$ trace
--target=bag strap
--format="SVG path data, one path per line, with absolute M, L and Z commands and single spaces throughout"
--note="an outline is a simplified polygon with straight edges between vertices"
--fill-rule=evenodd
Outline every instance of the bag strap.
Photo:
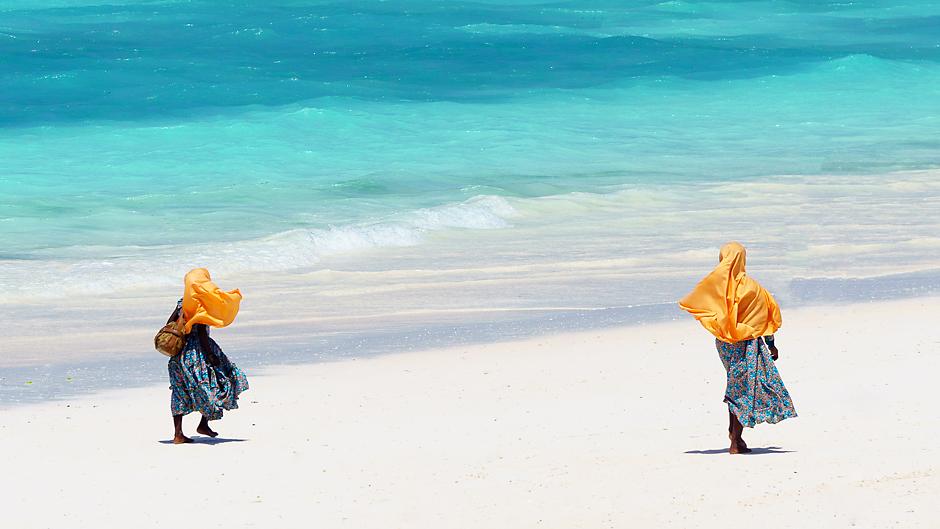
M 175 323 L 179 324 L 183 318 L 182 303 L 182 298 L 178 302 L 176 307 L 171 315 L 171 318 L 166 324 Z M 177 317 L 174 319 L 172 319 L 172 314 L 177 314 Z

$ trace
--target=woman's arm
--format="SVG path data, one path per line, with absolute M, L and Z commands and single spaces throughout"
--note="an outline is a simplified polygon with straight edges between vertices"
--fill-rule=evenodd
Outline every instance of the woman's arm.
M 168 324 L 175 321 L 179 318 L 181 310 L 181 306 L 177 306 L 176 308 L 171 314 L 167 321 L 167 325 Z
M 219 360 L 211 346 L 206 325 L 197 325 L 193 327 L 196 332 L 207 363 L 213 366 L 219 366 Z
M 774 342 L 774 335 L 768 335 L 763 337 L 763 338 L 771 353 L 772 359 L 776 361 L 779 357 L 779 352 Z

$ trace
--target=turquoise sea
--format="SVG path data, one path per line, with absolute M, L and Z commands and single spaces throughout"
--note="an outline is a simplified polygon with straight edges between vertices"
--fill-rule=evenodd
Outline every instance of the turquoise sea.
M 291 1 L 0 0 L 0 302 L 46 293 L 115 290 L 175 283 L 194 260 L 227 274 L 312 270 L 330 256 L 348 256 L 381 248 L 419 246 L 440 232 L 510 229 L 527 223 L 577 226 L 581 209 L 546 209 L 548 205 L 632 191 L 669 199 L 697 184 L 772 182 L 783 175 L 806 177 L 806 187 L 830 177 L 878 175 L 940 166 L 940 2 L 891 0 L 841 1 L 535 1 L 523 0 Z M 658 225 L 666 248 L 680 248 L 673 236 L 696 229 L 694 222 Z M 633 206 L 620 204 L 613 213 L 629 219 Z M 774 198 L 755 196 L 753 204 L 774 203 Z

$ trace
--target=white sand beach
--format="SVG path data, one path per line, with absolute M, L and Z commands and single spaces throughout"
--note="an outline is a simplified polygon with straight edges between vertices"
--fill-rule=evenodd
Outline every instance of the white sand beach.
M 754 454 L 727 455 L 724 372 L 709 335 L 692 320 L 541 337 L 533 339 L 249 372 L 252 388 L 241 397 L 241 407 L 213 425 L 222 435 L 214 440 L 195 435 L 195 445 L 167 445 L 172 433 L 166 386 L 104 392 L 60 401 L 6 408 L 0 412 L 3 528 L 211 527 L 315 528 L 484 528 L 725 527 L 731 524 L 764 527 L 939 527 L 940 423 L 934 402 L 940 330 L 936 323 L 937 297 L 788 310 L 778 339 L 781 355 L 778 366 L 801 416 L 744 432 Z M 186 428 L 193 435 L 197 416 L 187 417 Z M 227 349 L 237 363 L 239 351 Z

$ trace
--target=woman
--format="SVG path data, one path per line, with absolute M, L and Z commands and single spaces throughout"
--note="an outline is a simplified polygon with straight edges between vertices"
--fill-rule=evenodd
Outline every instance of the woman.
M 184 435 L 182 429 L 182 416 L 194 411 L 200 412 L 202 416 L 196 432 L 215 438 L 218 434 L 209 427 L 208 421 L 222 419 L 223 410 L 237 409 L 238 395 L 249 388 L 245 374 L 229 360 L 216 343 L 209 336 L 209 327 L 225 327 L 233 321 L 238 311 L 242 297 L 238 289 L 226 293 L 212 282 L 208 271 L 203 268 L 196 268 L 187 273 L 184 279 L 184 295 L 168 321 L 175 321 L 182 314 L 186 339 L 181 352 L 169 359 L 168 366 L 171 394 L 170 406 L 175 430 L 173 444 L 192 443 L 192 439 Z
M 773 334 L 782 324 L 780 310 L 773 297 L 745 272 L 746 251 L 740 243 L 732 242 L 721 247 L 718 266 L 696 286 L 694 290 L 679 302 L 680 307 L 690 313 L 710 332 L 716 337 L 716 346 L 727 373 L 727 385 L 724 399 L 729 409 L 729 436 L 731 441 L 729 453 L 734 454 L 751 452 L 742 438 L 743 426 L 752 427 L 761 422 L 775 423 L 797 415 L 790 397 L 774 364 L 780 354 L 774 344 Z

